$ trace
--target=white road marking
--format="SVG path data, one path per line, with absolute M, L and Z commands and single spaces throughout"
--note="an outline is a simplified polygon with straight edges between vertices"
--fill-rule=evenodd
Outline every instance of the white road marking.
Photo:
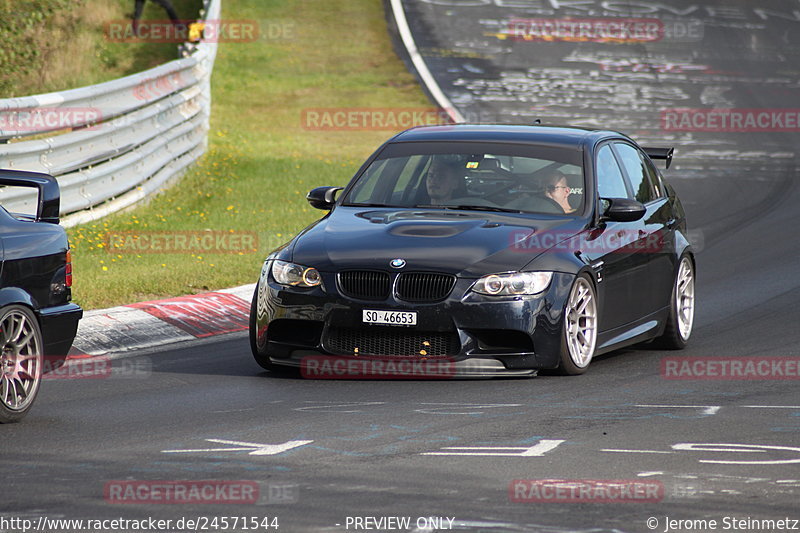
M 664 454 L 672 454 L 676 452 L 671 451 L 646 450 L 617 449 L 602 449 L 601 451 L 605 452 L 624 453 L 641 453 Z
M 680 479 L 700 479 L 701 477 L 705 480 L 718 482 L 719 481 L 748 484 L 757 483 L 770 482 L 770 478 L 737 476 L 722 474 L 703 474 L 703 476 L 683 474 L 677 474 L 673 477 Z
M 447 414 L 458 415 L 466 415 L 481 414 L 481 409 L 512 407 L 519 407 L 523 404 L 481 404 L 459 403 L 421 403 L 418 405 L 427 405 L 434 406 L 413 410 L 416 412 L 428 414 L 447 415 Z
M 457 123 L 464 122 L 464 118 L 447 97 L 441 89 L 428 68 L 424 59 L 418 50 L 408 24 L 402 4 L 402 0 L 390 0 L 391 5 L 398 31 L 411 60 L 415 67 L 420 77 L 438 105 L 449 114 L 453 121 Z
M 673 451 L 643 450 L 617 449 L 602 449 L 603 452 L 630 453 L 671 454 L 681 451 L 696 451 L 719 452 L 746 453 L 765 453 L 768 451 L 790 451 L 795 452 L 800 455 L 800 448 L 796 447 L 780 446 L 720 443 L 679 443 L 671 446 Z M 698 461 L 702 463 L 717 464 L 765 465 L 791 464 L 800 463 L 800 457 L 799 458 L 774 460 L 752 461 L 716 460 L 700 459 Z
M 686 408 L 701 409 L 701 414 L 708 415 L 715 415 L 721 408 L 721 406 L 697 405 L 637 405 L 634 407 L 647 408 Z
M 780 406 L 760 405 L 745 405 L 740 407 L 749 408 L 760 408 L 781 409 L 800 409 L 800 406 Z
M 529 457 L 539 457 L 559 446 L 565 440 L 549 440 L 543 439 L 535 445 L 531 447 L 471 447 L 467 446 L 463 447 L 445 447 L 441 450 L 471 450 L 473 451 L 432 452 L 425 452 L 421 455 L 478 456 L 506 456 Z M 502 450 L 516 450 L 513 452 L 500 451 Z
M 313 440 L 290 441 L 280 444 L 275 445 L 216 439 L 205 439 L 205 441 L 236 446 L 235 448 L 218 448 L 196 449 L 174 450 L 162 450 L 162 453 L 195 453 L 218 452 L 238 452 L 249 451 L 249 455 L 275 455 L 313 442 Z
M 796 447 L 763 445 L 733 444 L 726 443 L 722 444 L 708 444 L 682 443 L 671 446 L 675 449 L 680 450 L 703 451 L 721 451 L 741 453 L 764 453 L 768 450 L 791 451 L 800 454 L 800 448 Z M 706 460 L 702 459 L 698 461 L 702 463 L 719 464 L 749 464 L 768 465 L 789 464 L 800 463 L 800 457 L 794 459 L 755 461 L 740 461 Z
M 647 477 L 657 475 L 663 475 L 665 471 L 652 471 L 648 472 L 641 472 L 636 476 L 641 477 Z
M 750 445 L 730 444 L 708 444 L 686 443 L 672 444 L 672 448 L 676 450 L 697 451 L 731 452 L 754 453 L 765 453 L 765 450 L 740 449 L 735 447 L 751 446 Z M 730 446 L 730 448 L 720 448 L 717 446 Z M 703 448 L 703 446 L 710 446 L 713 448 Z
M 322 405 L 314 405 L 294 408 L 295 411 L 308 411 L 315 410 L 319 412 L 355 413 L 362 412 L 364 411 L 360 409 L 340 410 L 343 408 L 350 408 L 383 405 L 387 402 L 351 402 L 341 403 L 329 402 L 309 401 L 306 403 L 322 403 Z

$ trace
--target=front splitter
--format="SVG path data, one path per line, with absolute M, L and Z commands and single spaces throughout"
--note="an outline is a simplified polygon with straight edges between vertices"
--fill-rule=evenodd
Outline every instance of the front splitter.
M 272 364 L 300 370 L 302 377 L 312 379 L 463 379 L 505 377 L 533 377 L 537 375 L 537 369 L 507 369 L 500 360 L 481 358 L 457 360 L 443 358 L 377 357 L 358 357 L 327 355 L 312 351 L 295 351 L 289 359 L 271 359 Z

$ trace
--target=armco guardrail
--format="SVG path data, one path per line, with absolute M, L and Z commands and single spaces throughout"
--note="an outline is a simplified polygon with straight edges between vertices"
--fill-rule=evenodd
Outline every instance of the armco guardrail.
M 0 168 L 45 172 L 57 177 L 61 190 L 62 224 L 69 226 L 92 220 L 131 205 L 160 188 L 203 154 L 206 148 L 211 104 L 210 81 L 217 49 L 217 42 L 202 41 L 195 44 L 186 44 L 187 56 L 147 71 L 96 85 L 60 92 L 16 98 L 0 99 Z M 11 212 L 34 213 L 37 193 L 29 189 L 3 187 L 0 191 L 0 204 Z M 206 0 L 204 20 L 219 20 L 221 0 Z

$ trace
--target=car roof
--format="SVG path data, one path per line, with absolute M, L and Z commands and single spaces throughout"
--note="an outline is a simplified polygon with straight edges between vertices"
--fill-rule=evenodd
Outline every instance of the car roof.
M 625 135 L 613 131 L 563 126 L 519 125 L 501 124 L 451 124 L 453 125 L 422 126 L 409 129 L 395 136 L 390 142 L 423 142 L 438 141 L 461 142 L 490 142 L 544 144 L 568 147 L 579 148 L 606 138 L 620 138 L 629 139 Z

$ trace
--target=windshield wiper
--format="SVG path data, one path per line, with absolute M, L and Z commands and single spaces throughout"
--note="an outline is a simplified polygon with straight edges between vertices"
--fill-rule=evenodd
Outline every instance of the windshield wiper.
M 396 206 L 379 203 L 345 203 L 341 205 L 344 207 L 385 207 L 389 208 L 394 207 L 400 207 Z
M 477 205 L 444 205 L 438 206 L 446 209 L 463 210 L 491 211 L 494 212 L 523 213 L 520 210 L 500 207 Z

